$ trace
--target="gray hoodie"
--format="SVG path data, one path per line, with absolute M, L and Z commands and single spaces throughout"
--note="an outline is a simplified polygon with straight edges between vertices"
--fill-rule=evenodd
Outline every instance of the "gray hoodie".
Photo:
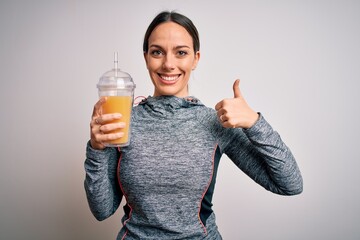
M 92 149 L 88 142 L 85 163 L 86 178 L 85 189 L 91 211 L 98 220 L 106 219 L 116 211 L 123 197 L 127 199 L 122 220 L 123 225 L 118 234 L 117 239 L 221 239 L 215 221 L 215 216 L 212 210 L 212 199 L 219 162 L 222 154 L 226 154 L 243 172 L 267 190 L 282 195 L 294 195 L 302 192 L 302 178 L 295 160 L 289 149 L 283 142 L 278 133 L 274 131 L 261 114 L 257 122 L 250 129 L 231 129 L 222 127 L 214 110 L 205 106 L 195 98 L 179 98 L 172 96 L 162 96 L 160 97 L 149 97 L 133 108 L 130 145 L 121 149 L 107 148 L 101 151 Z

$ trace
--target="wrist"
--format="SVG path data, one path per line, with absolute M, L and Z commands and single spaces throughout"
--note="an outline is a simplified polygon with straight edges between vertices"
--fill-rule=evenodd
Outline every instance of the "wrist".
M 247 125 L 246 129 L 252 128 L 250 127 L 254 126 L 254 124 L 258 121 L 259 117 L 259 113 L 253 111 L 249 119 L 248 126 Z

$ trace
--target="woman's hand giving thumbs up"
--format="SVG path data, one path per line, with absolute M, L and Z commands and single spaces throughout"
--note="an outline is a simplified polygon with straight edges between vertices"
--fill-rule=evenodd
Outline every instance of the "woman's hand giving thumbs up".
M 217 111 L 217 115 L 223 127 L 230 128 L 243 128 L 247 129 L 254 125 L 257 120 L 259 116 L 257 113 L 250 108 L 245 100 L 242 95 L 239 87 L 240 81 L 238 78 L 233 84 L 234 98 L 225 99 L 216 104 L 215 109 Z

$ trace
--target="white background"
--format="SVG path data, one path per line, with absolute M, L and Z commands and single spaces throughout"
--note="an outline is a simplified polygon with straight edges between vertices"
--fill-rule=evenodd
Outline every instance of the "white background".
M 224 156 L 221 161 L 213 203 L 219 229 L 225 239 L 300 239 L 360 239 L 359 134 L 360 27 L 360 2 L 347 0 L 330 1 L 308 0 L 195 1 L 190 0 L 174 1 L 165 0 L 123 1 L 19 1 L 1 0 L 0 5 L 0 130 L 1 134 L 0 143 L 0 239 L 114 239 L 121 225 L 122 210 L 103 222 L 96 221 L 88 207 L 83 187 L 84 173 L 85 145 L 89 138 L 89 123 L 93 105 L 97 99 L 96 83 L 101 75 L 112 67 L 113 51 L 119 51 L 121 69 L 129 72 L 137 84 L 136 95 L 152 95 L 153 89 L 142 57 L 142 39 L 148 24 L 162 10 L 177 10 L 192 19 L 200 32 L 201 46 L 201 60 L 191 79 L 191 93 L 209 106 L 213 106 L 223 98 L 232 97 L 232 82 L 241 77 L 241 90 L 248 102 L 256 111 L 260 111 L 279 133 L 295 155 L 304 178 L 304 191 L 300 196 L 282 197 L 268 192 L 248 178 Z

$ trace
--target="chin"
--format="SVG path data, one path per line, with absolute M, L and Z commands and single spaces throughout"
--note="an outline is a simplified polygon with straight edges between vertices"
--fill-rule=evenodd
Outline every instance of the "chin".
M 178 91 L 174 89 L 170 90 L 172 89 L 157 88 L 154 94 L 154 96 L 170 96 L 185 97 L 189 95 L 187 95 L 188 93 L 186 92 Z

